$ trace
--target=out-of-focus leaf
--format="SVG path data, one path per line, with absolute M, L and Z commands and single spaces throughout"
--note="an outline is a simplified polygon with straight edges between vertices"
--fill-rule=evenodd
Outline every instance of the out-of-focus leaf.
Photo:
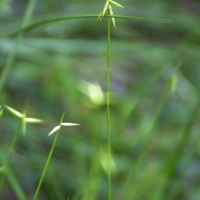
M 3 110 L 1 105 L 0 108 L 0 119 L 3 114 Z
M 102 166 L 106 173 L 108 173 L 108 167 L 109 157 L 108 153 L 106 149 L 102 148 L 100 151 L 99 158 Z M 111 171 L 112 173 L 116 173 L 117 171 L 117 166 L 114 159 L 112 155 L 111 155 L 110 159 Z
M 124 8 L 122 5 L 114 1 L 110 0 L 110 4 L 111 3 L 116 6 L 119 7 Z
M 76 126 L 81 124 L 72 123 L 69 123 L 65 122 L 60 124 L 63 126 Z
M 23 114 L 10 107 L 6 105 L 4 105 L 5 108 L 16 116 L 20 118 L 22 118 Z
M 177 89 L 177 86 L 178 78 L 176 73 L 174 74 L 173 75 L 171 79 L 170 87 L 170 91 L 172 95 Z
M 0 175 L 2 173 L 5 167 L 6 166 L 1 166 L 0 169 Z
M 99 84 L 91 83 L 85 81 L 81 81 L 80 86 L 81 93 L 82 92 L 87 96 L 88 96 L 93 104 L 100 105 L 104 103 L 104 95 L 102 90 Z
M 44 120 L 33 118 L 25 118 L 25 122 L 32 123 L 40 123 L 44 122 Z

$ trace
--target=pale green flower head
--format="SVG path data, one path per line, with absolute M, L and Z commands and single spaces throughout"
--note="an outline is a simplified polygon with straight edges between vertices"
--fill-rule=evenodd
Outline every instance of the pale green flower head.
M 9 106 L 5 105 L 4 106 L 6 109 L 17 117 L 21 119 L 22 119 L 23 131 L 23 135 L 25 135 L 26 129 L 26 123 L 42 123 L 43 121 L 44 120 L 33 118 L 27 118 L 25 112 L 21 113 L 14 109 Z M 1 110 L 0 112 L 0 117 L 1 115 Z
M 112 4 L 118 7 L 124 8 L 122 5 L 114 1 L 110 0 L 106 0 L 106 2 L 103 9 L 100 13 L 97 19 L 97 21 L 102 18 L 103 18 L 107 10 L 108 12 L 108 14 L 113 15 L 114 15 L 112 8 L 113 7 L 109 4 Z M 114 27 L 116 27 L 115 22 L 115 20 L 113 16 L 112 20 Z

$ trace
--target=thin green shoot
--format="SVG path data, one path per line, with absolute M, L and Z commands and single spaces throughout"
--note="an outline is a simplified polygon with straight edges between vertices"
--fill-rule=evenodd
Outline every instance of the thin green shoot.
M 146 137 L 142 146 L 141 152 L 137 161 L 134 168 L 133 169 L 131 175 L 131 179 L 130 177 L 127 179 L 134 181 L 136 173 L 137 173 L 141 162 L 145 155 L 148 149 L 148 143 L 154 129 L 158 119 L 167 99 L 168 95 L 170 92 L 172 85 L 171 87 L 173 76 L 172 74 L 172 76 L 168 82 L 164 91 L 162 95 L 161 99 L 159 103 L 155 114 L 153 118 L 152 123 L 147 133 Z M 129 188 L 127 193 L 125 199 L 129 199 L 129 196 L 132 190 L 131 188 L 130 188 L 132 184 L 129 184 L 129 186 L 126 186 Z
M 54 141 L 51 148 L 49 155 L 47 160 L 42 174 L 38 185 L 34 196 L 33 200 L 36 200 L 41 186 L 43 180 L 49 164 L 50 162 L 51 157 L 54 149 L 55 147 L 56 141 L 57 141 L 60 130 L 60 129 L 61 128 L 57 129 L 57 131 L 56 135 L 54 139 Z M 64 115 L 66 113 L 63 113 L 63 114 L 60 121 L 60 127 L 62 122 L 63 121 Z
M 16 54 L 20 43 L 22 38 L 22 33 L 20 32 L 18 32 L 16 38 L 16 40 L 14 46 L 11 51 L 9 55 L 4 68 L 0 77 L 0 92 L 1 92 L 8 77 L 12 68 L 12 67 L 14 60 Z M 22 22 L 20 26 L 20 28 L 24 27 L 28 22 L 29 21 L 35 6 L 37 0 L 29 0 L 26 11 L 25 12 Z
M 168 197 L 171 187 L 171 183 L 175 173 L 176 169 L 181 157 L 184 152 L 184 149 L 191 135 L 192 131 L 191 132 L 194 123 L 200 111 L 200 94 L 199 97 L 196 107 L 190 117 L 183 133 L 182 136 L 179 141 L 178 141 L 176 154 L 173 154 L 170 158 L 167 165 L 166 166 L 166 170 L 167 172 L 165 185 L 163 189 L 163 197 Z
M 60 125 L 55 127 L 53 130 L 53 132 L 51 130 L 50 134 L 51 132 L 51 134 L 54 132 L 57 131 L 56 134 L 55 139 L 54 137 L 54 142 L 53 142 L 49 155 L 47 160 L 42 174 L 38 185 L 34 196 L 33 200 L 36 200 L 41 186 L 43 180 L 47 170 L 48 166 L 50 162 L 51 157 L 56 144 L 56 140 L 57 141 L 61 126 L 73 126 L 78 125 L 80 124 L 67 123 L 63 123 L 64 114 L 66 113 L 63 113 L 63 114 L 60 121 Z
M 108 30 L 107 47 L 107 133 L 108 151 L 108 200 L 111 200 L 111 149 L 110 132 L 110 41 L 111 21 L 109 17 L 108 19 Z
M 9 164 L 13 151 L 15 145 L 18 137 L 19 135 L 20 130 L 22 123 L 23 120 L 21 120 L 18 127 L 13 139 L 9 152 L 8 157 L 5 163 L 3 172 L 0 179 L 0 190 L 1 192 L 2 185 L 7 171 Z
M 7 173 L 6 175 L 9 183 L 16 195 L 18 199 L 23 200 L 28 200 L 28 199 L 25 194 L 21 186 L 21 185 L 17 179 L 14 172 L 13 172 L 11 168 L 8 167 L 7 169 Z M 1 163 L 5 163 L 6 161 L 3 155 L 0 152 L 0 161 Z

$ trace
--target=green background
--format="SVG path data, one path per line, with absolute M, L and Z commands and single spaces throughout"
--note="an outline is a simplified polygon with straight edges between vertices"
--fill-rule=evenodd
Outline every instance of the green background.
M 112 27 L 111 34 L 111 64 L 110 97 L 112 165 L 112 197 L 116 200 L 138 200 L 142 199 L 153 200 L 198 200 L 200 195 L 199 126 L 199 118 L 196 106 L 199 99 L 200 55 L 199 19 L 200 3 L 194 0 L 183 1 L 145 0 L 124 0 L 117 2 L 123 5 L 125 9 L 113 6 L 114 14 L 154 18 L 171 19 L 173 23 L 127 19 L 116 19 L 116 28 Z M 1 104 L 6 104 L 22 113 L 24 109 L 28 117 L 40 118 L 46 120 L 42 125 L 27 124 L 26 136 L 20 134 L 11 159 L 10 166 L 0 194 L 0 199 L 6 199 L 13 200 L 18 199 L 14 188 L 20 187 L 28 199 L 32 200 L 55 135 L 47 136 L 49 132 L 58 125 L 63 112 L 65 112 L 64 121 L 82 124 L 75 127 L 62 127 L 53 155 L 38 196 L 38 200 L 62 200 L 66 199 L 95 200 L 102 200 L 107 199 L 106 148 L 107 137 L 106 124 L 106 104 L 107 18 L 96 23 L 95 17 L 90 19 L 75 19 L 56 22 L 41 26 L 25 33 L 22 39 L 8 78 L 4 87 L 0 94 Z M 11 34 L 19 28 L 27 4 L 26 0 L 0 0 L 0 75 L 4 67 L 9 54 L 14 46 L 15 38 Z M 99 14 L 104 5 L 105 1 L 85 0 L 70 1 L 56 0 L 44 0 L 36 3 L 31 22 L 60 16 L 82 14 Z M 0 151 L 2 155 L 6 156 L 20 120 L 5 109 L 0 123 L 1 139 Z M 174 88 L 167 96 L 162 97 L 173 74 L 178 81 Z M 148 133 L 150 135 L 141 162 L 137 165 L 138 159 L 142 154 Z M 162 99 L 165 101 L 157 118 L 155 117 Z M 194 116 L 194 111 L 197 111 L 197 117 L 191 122 Z M 175 168 L 171 169 L 174 162 Z

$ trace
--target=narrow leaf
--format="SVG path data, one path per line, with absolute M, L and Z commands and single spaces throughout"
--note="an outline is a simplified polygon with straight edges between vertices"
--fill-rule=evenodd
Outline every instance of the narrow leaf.
M 113 15 L 113 11 L 111 6 L 109 4 L 109 11 L 111 15 Z M 116 28 L 115 21 L 114 17 L 112 17 L 112 21 L 115 28 Z
M 25 118 L 25 122 L 32 123 L 42 123 L 43 121 L 44 120 L 33 118 Z
M 81 124 L 72 123 L 69 123 L 65 122 L 60 124 L 63 126 L 76 126 Z
M 107 0 L 103 9 L 102 14 L 102 18 L 104 16 L 106 11 L 108 8 L 109 4 L 109 0 Z
M 116 6 L 123 8 L 125 8 L 123 6 L 118 3 L 114 1 L 110 0 L 110 4 L 111 3 Z
M 60 126 L 56 126 L 48 135 L 48 136 L 52 134 L 58 130 L 58 128 L 59 130 L 61 126 L 59 125 Z
M 26 32 L 41 26 L 47 24 L 55 22 L 60 21 L 71 19 L 84 18 L 88 18 L 99 17 L 99 14 L 84 14 L 82 15 L 71 15 L 58 17 L 46 19 L 45 20 L 37 21 L 18 30 L 11 34 L 11 36 L 14 36 L 20 32 Z M 139 20 L 143 20 L 154 21 L 166 23 L 172 23 L 173 21 L 168 19 L 164 19 L 150 18 L 141 17 L 129 16 L 119 15 L 115 15 L 112 17 L 119 18 L 130 19 Z M 109 14 L 108 16 L 106 15 L 105 17 L 109 17 Z
M 102 17 L 103 17 L 102 13 L 103 15 L 103 10 L 102 10 L 99 15 L 96 21 L 96 22 Z
M 10 107 L 6 105 L 3 106 L 9 111 L 15 115 L 20 118 L 22 118 L 23 114 Z

